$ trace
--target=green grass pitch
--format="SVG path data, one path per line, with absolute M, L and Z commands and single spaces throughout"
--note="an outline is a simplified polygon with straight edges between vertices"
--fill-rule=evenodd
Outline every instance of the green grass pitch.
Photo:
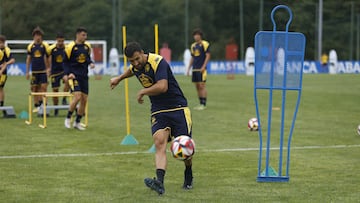
M 166 194 L 161 197 L 144 186 L 143 178 L 155 176 L 154 161 L 154 154 L 146 152 L 153 145 L 150 133 L 150 104 L 147 99 L 143 105 L 136 103 L 136 93 L 142 87 L 134 77 L 129 80 L 129 91 L 131 122 L 131 133 L 139 141 L 139 145 L 119 145 L 126 134 L 124 94 L 124 83 L 120 84 L 114 91 L 109 89 L 109 77 L 105 76 L 100 80 L 90 79 L 89 112 L 89 126 L 85 132 L 65 129 L 63 125 L 66 111 L 61 111 L 59 117 L 49 117 L 46 130 L 38 127 L 42 120 L 36 116 L 32 125 L 26 125 L 23 119 L 0 119 L 0 202 L 237 202 L 359 202 L 360 174 L 360 137 L 356 132 L 357 125 L 360 124 L 360 75 L 304 75 L 303 93 L 293 136 L 290 166 L 290 181 L 286 183 L 256 183 L 259 139 L 257 133 L 248 131 L 247 126 L 248 119 L 255 116 L 255 110 L 253 94 L 253 77 L 236 75 L 235 80 L 227 80 L 225 75 L 209 75 L 208 80 L 208 108 L 204 111 L 192 111 L 193 127 L 193 136 L 196 142 L 197 151 L 194 157 L 194 190 L 184 192 L 181 188 L 183 181 L 183 164 L 169 156 L 168 168 L 165 179 Z M 29 82 L 23 77 L 9 77 L 6 86 L 6 104 L 14 106 L 18 115 L 23 110 L 27 110 L 27 96 L 29 92 Z M 188 77 L 178 75 L 177 78 L 189 102 L 190 107 L 194 107 L 198 102 L 194 86 Z

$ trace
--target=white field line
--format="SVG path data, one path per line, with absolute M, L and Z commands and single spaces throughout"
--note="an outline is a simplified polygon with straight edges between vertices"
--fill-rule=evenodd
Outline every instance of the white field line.
M 128 152 L 120 152 L 98 153 L 89 153 L 67 154 L 46 154 L 24 155 L 16 155 L 0 156 L 0 159 L 18 159 L 39 158 L 49 158 L 70 157 L 85 157 L 106 156 L 122 155 L 141 154 L 147 154 L 152 152 L 144 151 L 130 151 Z M 331 146 L 313 146 L 291 147 L 292 150 L 296 150 L 317 149 L 333 149 L 352 148 L 356 148 L 360 147 L 360 145 L 333 145 Z M 245 151 L 257 151 L 260 149 L 258 148 L 233 148 L 231 149 L 223 149 L 203 150 L 196 151 L 199 152 L 203 153 L 214 152 L 224 152 Z M 278 146 L 277 148 L 269 148 L 272 150 L 279 150 Z M 285 146 L 283 149 L 287 149 Z M 265 150 L 265 148 L 262 149 Z

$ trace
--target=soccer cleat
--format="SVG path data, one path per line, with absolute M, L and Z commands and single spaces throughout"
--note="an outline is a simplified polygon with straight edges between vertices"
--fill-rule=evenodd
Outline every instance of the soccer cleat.
M 35 107 L 32 112 L 35 113 L 39 112 L 40 108 L 41 107 Z
M 69 129 L 71 128 L 71 119 L 70 118 L 66 118 L 64 122 L 65 127 Z
M 153 179 L 149 178 L 145 178 L 144 181 L 145 185 L 151 189 L 155 191 L 160 195 L 164 194 L 165 193 L 165 189 L 163 183 L 162 183 L 156 179 L 154 177 Z
M 60 110 L 56 109 L 54 111 L 54 116 L 58 116 L 59 111 Z
M 193 108 L 196 110 L 205 110 L 206 108 L 206 106 L 202 104 L 199 105 Z
M 185 174 L 185 178 L 184 183 L 182 188 L 185 190 L 189 190 L 193 188 L 193 177 L 191 176 L 186 176 Z
M 78 123 L 75 121 L 74 120 L 73 126 L 75 129 L 80 130 L 82 131 L 86 129 L 86 128 L 83 127 L 80 122 Z
M 183 188 L 185 190 L 189 190 L 193 189 L 193 187 L 192 183 L 190 184 L 188 184 L 184 183 Z

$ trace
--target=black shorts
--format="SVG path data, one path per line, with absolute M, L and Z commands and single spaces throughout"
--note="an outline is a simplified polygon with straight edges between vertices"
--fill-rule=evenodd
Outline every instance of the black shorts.
M 1 76 L 0 74 L 0 88 L 3 88 L 5 86 L 7 79 L 7 75 L 2 74 Z
M 89 90 L 89 88 L 88 77 L 84 77 L 76 76 L 75 80 L 74 78 L 73 80 L 74 88 L 74 92 L 79 91 L 85 94 L 88 94 Z
M 201 82 L 206 82 L 207 75 L 207 71 L 206 70 L 203 72 L 200 71 L 200 69 L 195 69 L 194 71 L 193 69 L 192 76 L 192 82 L 196 83 Z
M 31 77 L 31 81 L 30 82 L 32 86 L 35 85 L 40 85 L 46 83 L 48 83 L 47 76 L 47 74 L 45 73 L 32 73 Z
M 52 88 L 56 88 L 60 87 L 60 83 L 64 75 L 64 72 L 62 72 L 60 73 L 52 74 L 50 77 L 51 82 L 52 86 Z
M 170 133 L 169 142 L 173 136 L 174 138 L 183 135 L 192 136 L 192 126 L 191 113 L 189 108 L 187 107 L 182 107 L 180 108 L 172 109 L 155 112 L 151 114 L 152 135 L 154 135 L 158 130 L 165 129 L 170 129 Z

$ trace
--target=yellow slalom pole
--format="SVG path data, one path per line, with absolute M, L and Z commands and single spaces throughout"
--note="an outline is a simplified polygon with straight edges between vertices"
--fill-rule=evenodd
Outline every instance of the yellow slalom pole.
M 155 24 L 154 27 L 155 42 L 155 54 L 159 54 L 159 50 L 158 37 L 158 24 Z
M 126 118 L 126 123 L 127 135 L 130 135 L 130 121 L 129 104 L 128 86 L 128 79 L 126 78 L 124 82 L 125 84 L 125 100 Z M 126 26 L 122 26 L 123 42 L 123 50 L 126 46 Z M 127 69 L 127 58 L 124 54 L 123 60 L 124 64 L 124 73 Z
M 25 121 L 26 124 L 30 125 L 32 122 L 32 97 L 31 92 L 28 97 L 28 116 L 29 116 L 28 120 Z

